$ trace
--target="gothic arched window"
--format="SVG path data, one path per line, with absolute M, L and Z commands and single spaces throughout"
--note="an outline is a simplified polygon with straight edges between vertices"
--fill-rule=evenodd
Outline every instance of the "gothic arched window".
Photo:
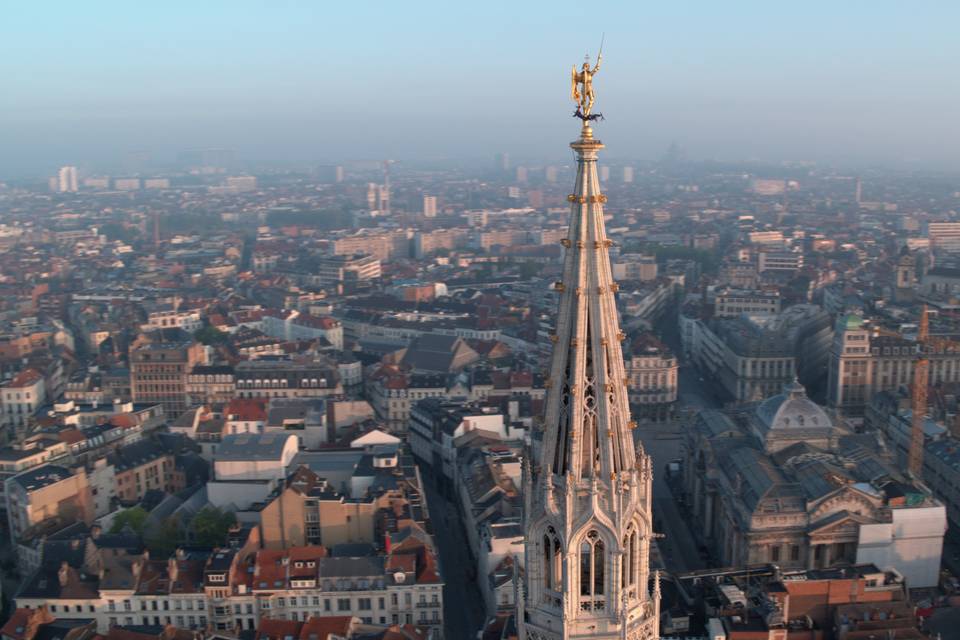
M 552 542 L 548 536 L 544 534 L 542 542 L 543 562 L 544 589 L 553 589 L 554 587 L 553 581 L 552 560 Z
M 580 546 L 580 594 L 587 597 L 600 596 L 604 595 L 605 573 L 605 546 L 597 531 L 591 530 L 585 537 Z
M 549 590 L 562 591 L 562 554 L 561 545 L 553 527 L 548 527 L 547 532 L 543 537 L 542 543 L 543 563 L 543 575 L 544 587 Z
M 637 533 L 635 528 L 631 526 L 623 541 L 623 551 L 622 584 L 624 588 L 635 585 L 637 581 L 638 563 L 639 556 L 638 539 Z

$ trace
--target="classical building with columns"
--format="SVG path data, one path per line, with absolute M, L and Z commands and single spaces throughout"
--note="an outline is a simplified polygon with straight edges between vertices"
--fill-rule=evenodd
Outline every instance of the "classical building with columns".
M 911 587 L 936 585 L 946 519 L 944 507 L 923 484 L 914 480 L 896 465 L 892 451 L 874 434 L 852 434 L 806 396 L 804 388 L 795 380 L 778 395 L 733 411 L 708 410 L 701 413 L 687 437 L 684 470 L 685 493 L 697 537 L 715 553 L 715 563 L 734 567 L 773 562 L 785 569 L 823 568 L 850 563 L 874 562 L 882 569 L 893 568 L 906 577 Z
M 589 119 L 584 118 L 580 139 L 570 144 L 579 159 L 575 190 L 568 197 L 571 207 L 568 236 L 561 241 L 565 248 L 563 279 L 554 286 L 560 294 L 547 396 L 544 430 L 524 460 L 524 487 L 525 573 L 517 604 L 517 623 L 520 640 L 556 640 L 575 638 L 650 640 L 659 637 L 660 576 L 649 576 L 649 547 L 653 535 L 651 514 L 652 474 L 651 458 L 633 442 L 628 393 L 628 381 L 621 345 L 626 336 L 620 329 L 616 303 L 617 284 L 613 280 L 603 216 L 603 201 L 597 170 L 597 152 L 604 146 L 594 138 Z M 586 64 L 582 75 L 589 80 Z

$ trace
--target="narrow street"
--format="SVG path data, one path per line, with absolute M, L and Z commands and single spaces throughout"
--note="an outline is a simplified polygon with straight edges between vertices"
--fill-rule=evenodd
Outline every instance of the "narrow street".
M 685 431 L 698 412 L 722 406 L 707 382 L 701 379 L 699 373 L 691 364 L 681 364 L 678 377 L 678 413 L 682 419 L 668 424 L 640 424 L 635 434 L 653 460 L 654 472 L 654 521 L 659 528 L 656 532 L 665 536 L 657 540 L 657 545 L 666 570 L 674 573 L 706 568 L 706 564 L 690 529 L 688 518 L 666 480 L 666 466 L 670 462 L 684 457 L 684 443 Z M 678 335 L 671 336 L 668 330 L 663 337 L 678 354 L 680 348 Z
M 435 542 L 438 548 L 441 573 L 445 583 L 443 600 L 444 616 L 444 639 L 457 640 L 474 638 L 485 621 L 483 600 L 474 575 L 474 560 L 471 556 L 460 516 L 455 506 L 436 491 L 432 477 L 422 468 L 428 504 L 431 514 Z
M 666 464 L 683 456 L 683 434 L 684 424 L 673 423 L 666 425 L 640 425 L 637 430 L 638 437 L 647 453 L 652 457 L 654 469 L 654 502 L 653 515 L 657 533 L 664 536 L 656 541 L 666 570 L 672 573 L 681 572 L 702 568 L 705 566 L 699 554 L 697 545 L 690 532 L 686 521 L 666 480 Z

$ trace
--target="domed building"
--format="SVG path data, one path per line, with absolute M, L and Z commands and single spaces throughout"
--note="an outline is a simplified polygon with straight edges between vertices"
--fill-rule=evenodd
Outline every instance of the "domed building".
M 782 394 L 729 411 L 703 410 L 688 433 L 684 466 L 684 487 L 696 538 L 714 553 L 713 565 L 734 566 L 774 563 L 785 569 L 814 569 L 846 564 L 873 562 L 882 568 L 894 568 L 906 576 L 911 586 L 935 585 L 946 522 L 944 507 L 925 489 L 898 469 L 891 454 L 877 435 L 852 433 L 806 395 L 804 387 L 795 380 L 784 387 Z
M 832 438 L 840 431 L 834 428 L 833 421 L 821 407 L 807 397 L 804 387 L 796 380 L 786 385 L 782 393 L 767 399 L 757 405 L 752 416 L 749 416 L 753 434 L 762 441 L 765 452 L 773 453 L 802 442 L 825 449 L 831 447 Z

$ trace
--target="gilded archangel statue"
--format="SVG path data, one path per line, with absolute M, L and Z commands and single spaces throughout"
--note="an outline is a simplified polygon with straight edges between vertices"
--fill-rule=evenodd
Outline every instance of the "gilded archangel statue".
M 591 69 L 589 58 L 584 62 L 579 73 L 574 65 L 572 69 L 571 84 L 571 98 L 577 103 L 578 107 L 575 116 L 585 120 L 591 120 L 597 116 L 591 117 L 591 113 L 595 97 L 592 82 L 593 77 L 599 70 L 602 59 L 602 52 L 597 55 L 596 65 Z

